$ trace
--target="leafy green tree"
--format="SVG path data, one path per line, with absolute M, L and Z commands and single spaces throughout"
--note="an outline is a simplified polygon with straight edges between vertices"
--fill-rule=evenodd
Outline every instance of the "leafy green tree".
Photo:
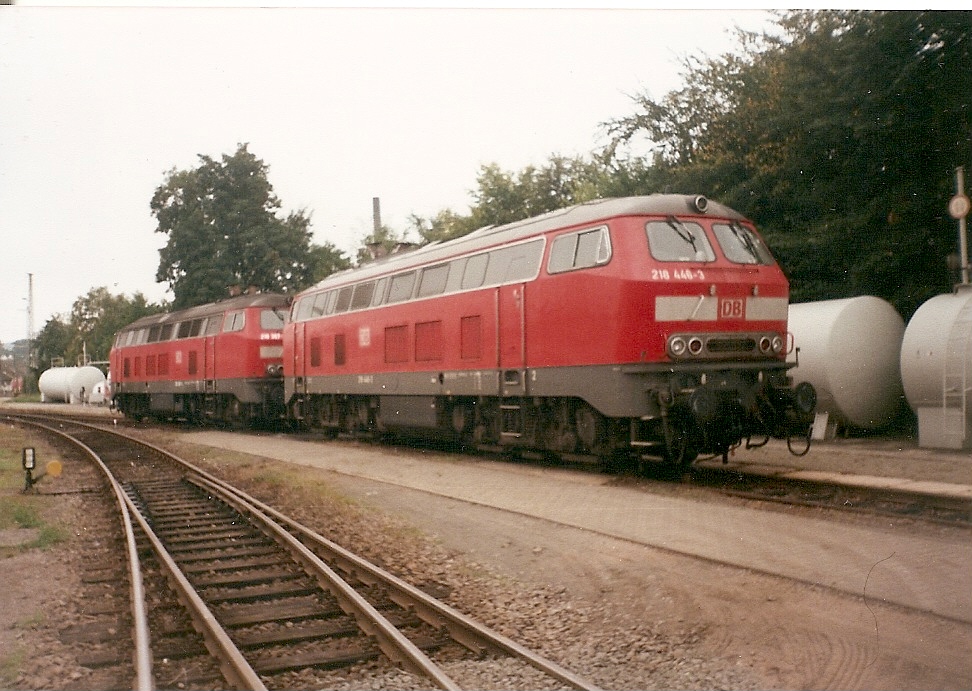
M 35 371 L 35 379 L 42 372 L 51 367 L 53 362 L 58 362 L 62 361 L 67 364 L 75 364 L 68 359 L 68 354 L 72 335 L 70 327 L 57 315 L 48 320 L 32 342 L 34 354 L 33 360 Z
M 53 362 L 62 362 L 66 366 L 83 365 L 84 355 L 90 361 L 107 361 L 115 334 L 124 326 L 144 316 L 164 311 L 165 306 L 148 302 L 142 293 L 137 293 L 131 298 L 121 295 L 111 295 L 105 287 L 91 288 L 87 295 L 77 298 L 67 319 L 62 316 L 56 316 L 47 322 L 33 343 L 38 374 L 51 367 Z
M 251 287 L 270 292 L 295 292 L 322 278 L 314 273 L 327 267 L 325 257 L 336 252 L 331 244 L 315 257 L 311 242 L 310 219 L 301 211 L 281 217 L 277 214 L 281 206 L 268 179 L 268 166 L 248 151 L 246 144 L 240 144 L 234 156 L 223 155 L 221 160 L 200 156 L 200 165 L 192 171 L 169 171 L 163 185 L 156 189 L 151 202 L 152 213 L 158 220 L 157 232 L 168 235 L 168 243 L 161 249 L 156 281 L 168 283 L 174 294 L 173 309 L 179 309 L 225 298 L 233 287 L 244 289 Z
M 347 257 L 331 243 L 320 245 L 312 244 L 309 252 L 308 263 L 309 273 L 312 278 L 310 285 L 319 281 L 333 273 L 349 268 L 352 264 Z
M 636 113 L 607 124 L 614 141 L 606 154 L 615 156 L 641 139 L 654 143 L 651 174 L 631 176 L 666 190 L 703 192 L 743 211 L 758 223 L 790 277 L 795 302 L 871 294 L 890 300 L 906 319 L 925 299 L 952 287 L 945 259 L 955 246 L 955 226 L 945 214 L 956 165 L 967 165 L 972 144 L 971 13 L 963 12 L 808 11 L 778 14 L 779 35 L 741 35 L 743 53 L 687 63 L 686 87 L 657 101 L 639 96 Z
M 121 328 L 142 317 L 164 311 L 164 305 L 150 304 L 142 293 L 138 292 L 130 299 L 122 295 L 111 295 L 106 287 L 92 288 L 87 295 L 78 298 L 73 305 L 70 318 L 69 327 L 71 338 L 65 353 L 66 362 L 80 362 L 82 357 L 86 352 L 88 358 L 95 361 L 107 361 L 115 335 Z
M 441 241 L 460 237 L 482 227 L 500 225 L 528 218 L 603 196 L 614 188 L 610 172 L 601 159 L 571 158 L 554 155 L 542 166 L 529 166 L 517 173 L 502 170 L 496 163 L 482 166 L 477 177 L 478 188 L 471 192 L 473 202 L 468 215 L 461 215 L 449 210 L 443 210 L 429 220 L 412 215 L 410 224 L 424 241 Z

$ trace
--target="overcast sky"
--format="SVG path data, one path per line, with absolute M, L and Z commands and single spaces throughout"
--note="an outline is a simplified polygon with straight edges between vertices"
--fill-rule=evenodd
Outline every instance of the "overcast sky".
M 142 292 L 152 302 L 172 297 L 154 278 L 166 236 L 156 233 L 148 202 L 170 169 L 195 169 L 200 154 L 219 159 L 242 143 L 269 166 L 269 179 L 283 206 L 281 213 L 303 209 L 311 216 L 315 243 L 331 242 L 351 256 L 372 228 L 372 198 L 380 197 L 382 223 L 403 232 L 410 214 L 427 217 L 447 208 L 466 213 L 481 165 L 492 163 L 514 173 L 531 164 L 543 165 L 551 155 L 585 155 L 605 142 L 598 124 L 634 112 L 632 96 L 645 91 L 657 98 L 680 86 L 682 57 L 720 54 L 737 47 L 733 28 L 762 29 L 772 24 L 767 11 L 615 9 L 348 9 L 313 7 L 268 8 L 54 7 L 44 2 L 0 7 L 0 342 L 9 343 L 27 336 L 28 274 L 32 274 L 35 334 L 53 315 L 69 315 L 73 301 L 102 285 L 114 294 Z

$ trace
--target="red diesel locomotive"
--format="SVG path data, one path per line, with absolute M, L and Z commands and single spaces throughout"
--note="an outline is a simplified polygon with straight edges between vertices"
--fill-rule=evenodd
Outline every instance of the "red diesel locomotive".
M 791 387 L 786 364 L 788 282 L 750 221 L 737 212 L 701 196 L 653 195 L 591 202 L 500 227 L 487 227 L 450 242 L 436 243 L 334 275 L 296 296 L 283 337 L 284 394 L 288 416 L 306 427 L 331 431 L 430 431 L 450 434 L 467 443 L 546 452 L 569 458 L 575 455 L 657 457 L 681 467 L 701 453 L 725 454 L 745 438 L 808 438 L 816 400 L 812 386 Z
M 290 304 L 289 296 L 255 293 L 170 313 L 153 315 L 140 319 L 117 333 L 110 355 L 114 404 L 128 417 L 180 418 L 192 421 L 217 421 L 240 426 L 259 421 L 277 421 L 283 416 L 282 331 Z

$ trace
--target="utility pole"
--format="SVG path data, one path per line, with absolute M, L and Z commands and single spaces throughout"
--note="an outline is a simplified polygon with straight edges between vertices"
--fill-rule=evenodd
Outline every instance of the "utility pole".
M 961 270 L 961 282 L 962 286 L 968 286 L 970 282 L 966 219 L 972 205 L 969 198 L 965 193 L 964 167 L 960 166 L 956 168 L 956 193 L 950 201 L 948 207 L 950 215 L 959 222 L 959 258 Z
M 380 237 L 381 228 L 380 205 L 380 197 L 373 197 L 373 223 L 374 237 L 376 238 Z
M 33 274 L 28 272 L 28 287 L 27 310 L 27 361 L 28 367 L 33 367 L 33 351 L 32 353 L 34 334 L 34 313 L 33 290 Z

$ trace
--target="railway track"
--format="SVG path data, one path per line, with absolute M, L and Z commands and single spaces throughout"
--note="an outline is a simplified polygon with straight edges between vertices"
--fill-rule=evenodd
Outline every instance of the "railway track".
M 730 497 L 779 504 L 819 508 L 850 513 L 912 519 L 943 525 L 971 527 L 972 523 L 972 505 L 967 498 L 924 493 L 915 491 L 857 485 L 847 485 L 834 482 L 744 474 L 734 470 L 726 470 L 710 467 L 694 468 L 687 481 L 691 486 L 715 490 Z
M 158 447 L 109 430 L 65 419 L 51 426 L 22 418 L 24 424 L 40 425 L 62 443 L 74 444 L 100 467 L 114 495 L 127 547 L 127 574 L 132 616 L 124 618 L 131 631 L 131 652 L 114 626 L 100 627 L 114 636 L 114 642 L 103 641 L 100 647 L 113 649 L 115 658 L 132 658 L 133 688 L 293 688 L 313 670 L 311 686 L 337 686 L 343 676 L 362 665 L 377 666 L 396 688 L 463 687 L 594 688 L 593 684 L 480 624 L 235 488 Z
M 861 485 L 849 485 L 821 480 L 811 480 L 759 475 L 710 465 L 697 465 L 677 478 L 662 465 L 654 466 L 649 464 L 644 471 L 637 474 L 650 480 L 661 479 L 666 486 L 675 481 L 686 486 L 715 491 L 729 497 L 778 505 L 788 505 L 822 508 L 849 513 L 914 519 L 942 525 L 972 526 L 972 508 L 967 498 L 937 495 L 913 490 Z M 562 461 L 565 467 L 598 469 L 597 459 L 593 457 L 579 457 L 573 461 Z M 103 423 L 104 417 L 88 416 L 73 417 L 57 415 L 58 419 L 65 419 L 80 422 Z M 545 464 L 550 462 L 541 455 L 524 454 L 523 460 Z M 485 449 L 480 451 L 480 455 L 506 458 L 507 452 Z M 115 423 L 129 427 L 133 426 L 124 417 Z M 447 450 L 452 447 L 435 444 L 436 450 Z M 318 442 L 319 437 L 307 435 Z
M 677 478 L 665 466 L 648 464 L 638 475 L 649 479 L 661 479 L 667 487 L 675 480 L 686 486 L 715 491 L 729 497 L 778 505 L 788 505 L 822 508 L 849 513 L 914 519 L 942 525 L 972 526 L 972 506 L 967 498 L 939 495 L 907 489 L 842 484 L 834 482 L 759 475 L 710 465 L 696 465 Z M 572 461 L 562 461 L 565 467 L 598 469 L 597 459 L 593 457 L 578 457 Z M 104 416 L 64 416 L 56 414 L 56 418 L 81 422 L 104 423 Z M 523 460 L 545 464 L 550 462 L 541 455 L 524 454 Z M 485 456 L 508 457 L 505 451 L 483 449 L 479 453 Z M 114 422 L 120 427 L 131 428 L 135 424 L 122 417 Z M 436 450 L 448 450 L 452 447 L 433 444 Z M 319 436 L 305 435 L 318 442 Z

